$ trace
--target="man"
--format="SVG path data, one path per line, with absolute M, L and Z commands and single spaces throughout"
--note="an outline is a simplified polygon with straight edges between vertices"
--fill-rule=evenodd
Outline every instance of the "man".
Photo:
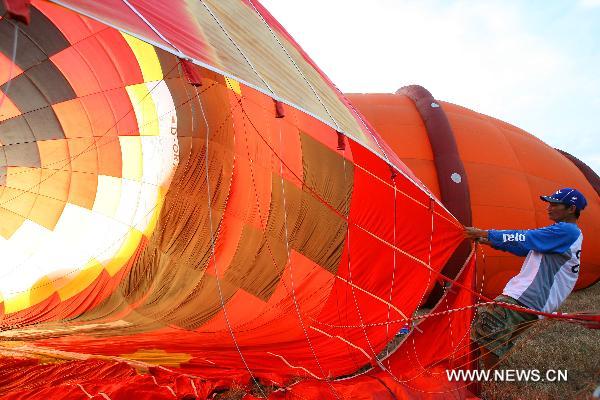
M 580 213 L 587 205 L 586 199 L 577 189 L 563 188 L 548 196 L 540 196 L 541 200 L 547 202 L 548 217 L 556 223 L 546 227 L 530 230 L 484 230 L 466 226 L 465 237 L 489 245 L 496 249 L 506 251 L 519 256 L 526 256 L 519 273 L 509 281 L 496 301 L 517 305 L 544 312 L 552 313 L 561 305 L 574 288 L 579 274 L 579 261 L 583 236 L 577 224 Z M 494 305 L 483 307 L 478 311 L 472 330 L 471 338 L 479 344 L 484 368 L 492 369 L 504 354 L 512 348 L 514 338 L 537 319 L 536 315 L 509 309 Z

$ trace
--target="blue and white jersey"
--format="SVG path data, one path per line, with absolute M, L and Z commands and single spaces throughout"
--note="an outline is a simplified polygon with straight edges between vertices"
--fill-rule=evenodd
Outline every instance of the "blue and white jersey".
M 578 279 L 581 249 L 583 237 L 581 231 L 576 224 L 563 222 L 559 222 L 549 226 L 533 230 L 488 230 L 488 239 L 494 248 L 512 253 L 519 256 L 527 256 L 518 275 L 514 276 L 507 284 L 502 293 L 511 297 L 528 307 L 536 310 L 550 313 L 555 311 L 564 301 L 572 291 Z

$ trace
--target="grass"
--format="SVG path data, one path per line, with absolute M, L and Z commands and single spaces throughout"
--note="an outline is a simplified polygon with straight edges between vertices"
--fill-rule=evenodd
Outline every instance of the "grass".
M 555 320 L 541 320 L 523 334 L 507 357 L 501 362 L 497 369 L 538 370 L 543 378 L 548 370 L 567 370 L 568 378 L 566 382 L 488 382 L 483 385 L 481 397 L 486 400 L 547 399 L 591 399 L 593 391 L 600 383 L 600 329 L 589 329 L 577 324 L 573 324 Z M 559 310 L 563 312 L 600 311 L 600 282 L 591 287 L 571 294 Z

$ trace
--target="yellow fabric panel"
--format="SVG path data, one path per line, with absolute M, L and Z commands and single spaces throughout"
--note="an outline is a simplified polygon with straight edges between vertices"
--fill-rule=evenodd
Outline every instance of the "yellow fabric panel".
M 136 38 L 125 33 L 121 32 L 122 35 L 129 45 L 133 52 L 139 64 L 145 82 L 159 81 L 163 79 L 163 75 L 160 63 L 154 47 Z
M 148 88 L 145 84 L 127 86 L 126 89 L 135 113 L 138 125 L 140 136 L 158 136 L 160 133 L 158 123 L 158 116 L 157 109 L 152 96 L 150 94 Z
M 153 212 L 150 220 L 148 224 L 145 228 L 144 233 L 148 236 L 154 231 L 158 223 L 158 220 L 161 213 L 162 208 L 164 205 L 166 194 L 169 188 L 158 187 L 156 202 L 156 206 Z
M 58 293 L 62 301 L 63 301 L 76 295 L 89 286 L 100 274 L 104 268 L 98 260 L 92 258 L 79 272 L 74 272 L 70 275 L 75 277 L 64 286 L 58 290 Z
M 227 77 L 225 77 L 225 82 L 228 88 L 233 91 L 239 95 L 241 95 L 241 87 L 238 81 L 235 80 Z
M 167 367 L 173 367 L 178 368 L 182 363 L 186 363 L 193 357 L 189 354 L 185 353 L 171 353 L 161 349 L 141 349 L 134 353 L 121 355 L 122 358 L 140 361 L 145 363 Z
M 29 290 L 7 299 L 4 300 L 4 313 L 8 314 L 22 310 L 30 306 Z
M 142 233 L 136 229 L 131 229 L 125 240 L 123 244 L 119 250 L 113 257 L 104 267 L 110 276 L 114 276 L 129 260 L 134 253 L 138 246 L 143 235 Z
M 131 180 L 140 181 L 143 174 L 143 168 L 142 147 L 140 137 L 136 136 L 120 136 L 119 139 L 121 148 L 122 164 L 122 178 Z
M 22 292 L 11 298 L 4 301 L 5 313 L 7 314 L 23 310 L 44 300 L 51 296 L 55 291 L 55 287 L 52 280 L 45 276 L 37 281 L 29 290 Z

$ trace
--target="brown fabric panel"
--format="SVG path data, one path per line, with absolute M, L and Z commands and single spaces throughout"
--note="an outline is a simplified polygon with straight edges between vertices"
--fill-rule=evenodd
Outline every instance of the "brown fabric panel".
M 285 244 L 281 239 L 250 225 L 246 225 L 243 230 L 236 253 L 230 265 L 226 267 L 225 280 L 233 286 L 240 287 L 251 294 L 266 302 L 272 295 L 279 281 L 287 262 L 287 250 Z
M 199 137 L 204 139 L 206 134 L 205 122 L 202 114 L 204 113 L 210 122 L 210 132 L 224 138 L 215 141 L 224 143 L 232 141 L 233 136 L 230 118 L 230 105 L 227 96 L 227 90 L 222 83 L 223 77 L 202 68 L 202 76 L 206 78 L 206 86 L 196 88 L 188 83 L 185 77 L 174 79 L 164 79 L 170 91 L 177 110 L 177 137 Z
M 22 143 L 3 146 L 6 157 L 6 165 L 9 166 L 34 167 L 41 167 L 39 150 L 35 142 L 30 142 L 28 143 Z
M 267 227 L 269 234 L 274 237 L 285 245 L 285 231 L 287 222 L 287 233 L 291 248 L 297 251 L 334 274 L 336 273 L 341 257 L 346 236 L 347 225 L 344 219 L 316 198 L 306 188 L 302 190 L 285 179 L 282 188 L 281 177 L 273 176 L 273 184 L 271 210 Z M 283 208 L 285 194 L 285 211 Z
M 27 36 L 20 31 L 18 37 L 18 49 L 15 62 L 22 70 L 24 70 L 48 58 L 40 48 Z M 0 52 L 10 60 L 12 57 L 12 50 L 14 39 L 14 23 L 5 18 L 0 20 Z M 19 28 L 20 30 L 23 26 L 21 24 Z
M 294 240 L 292 233 L 293 229 L 297 225 L 303 193 L 300 189 L 287 180 L 283 179 L 283 187 L 281 176 L 274 174 L 272 178 L 272 185 L 270 209 L 266 229 L 271 236 L 284 243 L 287 235 L 287 239 L 290 243 L 290 247 L 294 248 L 293 244 Z
M 293 239 L 293 248 L 310 259 L 314 261 L 333 274 L 336 274 L 342 254 L 346 237 L 347 227 L 347 223 L 338 215 L 316 198 L 311 193 L 304 191 L 301 197 L 301 201 L 296 222 L 291 231 Z M 286 197 L 288 192 L 286 189 Z
M 63 75 L 51 61 L 47 60 L 39 64 L 32 67 L 28 70 L 25 73 L 36 86 L 41 93 L 43 94 L 50 104 L 53 104 L 73 99 L 77 96 L 70 84 Z
M 8 145 L 20 143 L 26 143 L 36 141 L 32 131 L 23 115 L 20 115 L 1 122 L 0 123 L 0 142 L 4 145 Z
M 126 318 L 128 322 L 147 327 L 149 323 L 166 324 L 173 324 L 186 329 L 195 329 L 214 316 L 222 308 L 215 276 L 205 274 L 204 270 L 176 262 L 154 247 L 153 251 L 146 248 L 136 263 L 150 268 L 134 268 L 120 288 L 119 303 L 131 303 L 133 296 L 143 295 L 140 289 L 144 288 L 148 295 L 143 301 L 140 307 Z M 237 289 L 222 281 L 221 286 L 225 303 L 234 294 Z M 104 305 L 107 309 L 120 306 L 112 300 Z
M 354 167 L 351 161 L 344 160 L 342 156 L 301 131 L 300 135 L 302 148 L 304 183 L 302 190 L 284 179 L 286 212 L 288 235 L 292 248 L 323 267 L 332 273 L 336 273 L 341 257 L 346 236 L 347 224 L 342 216 L 348 217 L 354 178 Z M 283 192 L 281 186 L 281 177 L 273 177 L 272 198 L 268 229 L 284 241 L 284 227 Z
M 31 7 L 31 23 L 27 26 L 21 27 L 29 38 L 49 57 L 65 49 L 71 45 L 62 33 L 45 15 L 34 7 Z
M 177 109 L 177 137 L 199 137 L 199 121 L 197 119 L 200 115 L 193 112 L 199 108 L 198 100 L 194 98 L 196 95 L 195 89 L 180 79 L 165 79 L 165 82 L 172 96 L 175 106 Z
M 179 151 L 178 160 L 179 166 L 183 166 L 188 165 L 189 159 L 192 153 L 192 143 L 197 140 L 193 138 L 189 137 L 177 137 Z
M 140 326 L 147 325 L 156 324 L 153 318 L 144 316 L 130 310 L 130 303 L 122 291 L 123 283 L 121 286 L 112 292 L 111 295 L 104 300 L 99 305 L 72 319 L 75 321 L 84 322 L 89 321 L 98 322 L 113 321 L 115 315 L 123 315 L 123 313 L 130 313 L 127 318 L 121 318 L 116 322 L 124 326 L 123 334 L 129 334 L 129 327 L 133 324 Z M 103 336 L 115 336 L 114 327 L 108 330 L 106 335 L 104 335 L 100 329 L 94 329 L 93 335 L 97 337 Z M 141 253 L 140 248 L 145 247 L 145 243 L 141 243 L 140 246 L 134 254 L 132 258 L 137 258 Z M 118 274 L 124 276 L 123 280 L 128 280 L 130 275 L 128 272 L 122 273 Z
M 176 312 L 170 313 L 165 320 L 183 328 L 192 330 L 200 327 L 211 319 L 222 310 L 222 300 L 224 305 L 230 300 L 237 291 L 238 287 L 232 285 L 223 279 L 218 282 L 216 277 L 208 274 L 204 274 L 202 279 L 194 289 L 193 293 L 189 294 L 178 306 Z
M 118 335 L 132 335 L 160 329 L 166 327 L 165 323 L 156 320 L 153 316 L 149 316 L 133 311 L 125 309 L 129 306 L 127 300 L 119 290 L 115 290 L 110 297 L 103 301 L 98 306 L 87 312 L 72 319 L 73 321 L 82 322 L 90 321 L 95 324 L 106 321 L 106 327 L 95 326 L 86 331 L 86 335 L 92 336 L 98 338 L 107 337 L 109 338 Z M 66 329 L 62 332 L 59 329 L 50 331 L 57 337 L 71 335 L 75 332 Z M 127 317 L 113 322 L 115 315 L 119 315 L 126 311 L 130 312 Z M 77 324 L 80 326 L 84 324 Z
M 38 109 L 49 106 L 49 103 L 42 93 L 26 74 L 22 74 L 14 78 L 13 78 L 8 89 L 8 96 L 15 105 L 22 113 L 26 113 Z M 6 86 L 9 83 L 5 83 L 1 88 L 6 94 Z
M 163 50 L 155 47 L 155 50 L 158 57 L 165 80 L 170 79 L 178 79 L 183 77 L 181 73 L 181 69 L 179 66 L 179 58 L 174 55 Z
M 133 297 L 143 293 L 134 294 L 130 289 L 138 290 L 143 287 L 149 295 L 136 310 L 131 312 L 124 318 L 128 325 L 121 330 L 113 328 L 105 334 L 93 334 L 98 337 L 122 334 L 142 333 L 149 330 L 155 330 L 170 324 L 186 329 L 196 329 L 213 317 L 222 309 L 216 278 L 200 270 L 182 267 L 160 254 L 156 248 L 151 252 L 145 248 L 135 263 L 151 267 L 150 269 L 135 268 L 130 272 L 118 290 L 93 310 L 78 318 L 77 321 L 92 321 L 111 317 L 124 311 L 132 301 Z M 221 289 L 225 304 L 238 289 L 221 280 Z
M 0 146 L 0 197 L 2 194 L 2 186 L 6 185 L 7 163 L 6 157 L 3 146 Z
M 19 24 L 19 30 L 18 41 L 19 51 L 17 52 L 16 63 L 21 69 L 25 70 L 45 59 L 69 47 L 69 43 L 62 33 L 48 18 L 35 8 L 31 6 L 31 21 L 29 25 Z M 5 18 L 0 21 L 0 52 L 10 58 L 12 51 L 14 28 L 13 22 Z
M 286 240 L 288 240 L 290 248 L 296 250 L 333 273 L 337 272 L 345 241 L 347 225 L 342 218 L 306 190 L 301 190 L 287 180 L 283 180 L 275 174 L 272 178 L 272 197 L 266 231 L 247 225 L 243 229 L 240 244 L 231 264 L 227 268 L 225 279 L 233 285 L 238 286 L 264 301 L 268 301 L 279 281 L 287 262 L 287 253 Z
M 64 132 L 58 120 L 54 111 L 51 107 L 44 107 L 46 108 L 39 109 L 23 115 L 38 142 L 39 141 L 61 139 L 65 138 Z
M 160 247 L 163 252 L 170 252 L 184 255 L 186 251 L 194 253 L 195 263 L 204 265 L 206 260 L 197 260 L 198 252 L 192 248 L 199 241 L 208 243 L 209 230 L 208 221 L 208 204 L 206 174 L 204 159 L 206 148 L 200 139 L 195 139 L 192 143 L 192 151 L 186 163 L 187 168 L 177 171 L 172 185 L 167 195 L 161 216 L 163 226 L 159 236 Z M 228 189 L 232 174 L 233 154 L 229 151 L 211 142 L 209 173 L 212 213 L 218 214 L 219 218 L 213 217 L 213 230 L 215 234 L 220 217 L 224 210 L 228 193 Z M 183 234 L 193 243 L 187 243 L 178 239 Z M 204 244 L 200 248 L 207 248 Z
M 343 158 L 342 155 L 328 148 L 307 134 L 301 131 L 300 136 L 302 148 L 304 183 L 316 193 L 326 202 L 346 217 L 348 217 L 354 178 L 353 176 L 354 170 L 352 162 Z

